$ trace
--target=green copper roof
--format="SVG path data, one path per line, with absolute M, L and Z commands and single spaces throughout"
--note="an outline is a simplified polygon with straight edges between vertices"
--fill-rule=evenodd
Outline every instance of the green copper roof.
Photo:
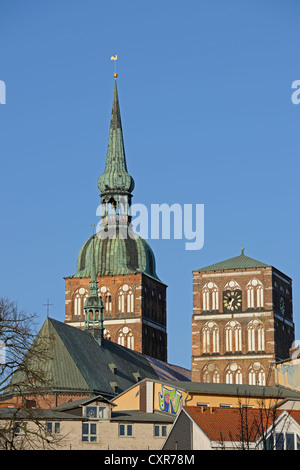
M 271 265 L 269 265 L 249 257 L 244 254 L 244 250 L 243 247 L 240 255 L 220 262 L 195 270 L 196 271 L 215 271 L 220 270 L 241 269 L 256 268 L 267 267 Z
M 140 273 L 146 274 L 153 278 L 159 280 L 156 271 L 156 266 L 154 254 L 147 242 L 135 234 L 135 238 L 128 236 L 125 240 L 118 236 L 114 238 L 100 238 L 95 235 L 94 244 L 96 268 L 97 276 L 114 275 Z M 90 277 L 92 273 L 91 256 L 93 235 L 84 243 L 79 253 L 77 260 L 77 267 L 76 274 L 71 277 Z
M 172 380 L 183 380 L 183 375 L 166 363 L 160 363 L 165 366 L 160 370 L 154 368 L 150 359 L 142 354 L 105 339 L 100 345 L 88 331 L 82 330 L 51 318 L 47 318 L 35 339 L 42 344 L 44 349 L 49 349 L 50 357 L 46 359 L 37 354 L 29 355 L 29 370 L 38 372 L 44 381 L 40 384 L 36 381 L 36 386 L 55 391 L 78 391 L 99 393 L 107 397 L 111 397 L 123 391 L 136 384 L 136 374 L 138 373 L 141 380 L 148 378 L 157 380 L 162 379 L 165 367 L 172 375 Z M 20 385 L 25 388 L 30 386 L 24 372 L 21 369 L 14 374 L 6 394 L 15 386 L 17 390 Z M 116 368 L 114 372 L 110 367 L 109 364 L 114 364 Z M 116 384 L 117 390 L 113 385 Z
M 134 181 L 127 171 L 122 129 L 116 79 L 115 81 L 113 102 L 110 127 L 107 152 L 105 170 L 98 180 L 98 187 L 101 193 L 131 193 L 134 187 Z

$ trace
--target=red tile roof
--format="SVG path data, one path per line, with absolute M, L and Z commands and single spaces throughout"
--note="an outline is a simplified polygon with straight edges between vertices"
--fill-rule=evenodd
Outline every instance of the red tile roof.
M 184 409 L 202 430 L 211 441 L 224 442 L 254 442 L 258 436 L 261 423 L 264 431 L 271 425 L 275 413 L 267 409 L 247 408 L 216 408 L 193 406 L 186 406 Z M 282 411 L 277 409 L 275 416 L 277 418 Z M 290 413 L 294 418 L 293 414 L 298 412 Z M 300 420 L 300 411 L 299 418 Z

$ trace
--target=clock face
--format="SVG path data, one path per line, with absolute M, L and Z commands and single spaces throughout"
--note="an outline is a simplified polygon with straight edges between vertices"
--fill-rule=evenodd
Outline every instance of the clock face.
M 233 312 L 240 311 L 242 307 L 242 294 L 240 290 L 229 290 L 224 292 L 223 297 L 223 301 L 224 311 Z
M 280 312 L 283 314 L 285 314 L 285 301 L 284 297 L 281 296 L 280 299 Z

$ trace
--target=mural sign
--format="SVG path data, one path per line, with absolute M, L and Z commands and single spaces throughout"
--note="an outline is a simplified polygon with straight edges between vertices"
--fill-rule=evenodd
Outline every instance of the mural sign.
M 182 393 L 176 389 L 174 388 L 168 388 L 163 385 L 162 386 L 162 393 L 158 392 L 159 403 L 159 407 L 161 411 L 169 413 L 173 415 L 176 415 L 181 408 L 183 403 L 182 397 Z
M 283 378 L 283 385 L 296 389 L 300 390 L 300 369 L 299 364 L 283 364 L 277 368 L 279 378 L 280 379 L 280 374 Z M 279 381 L 281 384 L 282 380 L 280 380 Z

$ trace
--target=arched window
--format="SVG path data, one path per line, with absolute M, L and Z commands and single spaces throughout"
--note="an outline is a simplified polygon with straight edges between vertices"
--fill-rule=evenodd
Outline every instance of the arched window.
M 118 336 L 117 341 L 119 345 L 125 346 L 125 337 L 123 333 L 121 331 Z
M 249 381 L 249 385 L 265 385 L 265 372 L 263 366 L 258 362 L 254 362 L 250 367 L 248 373 Z
M 241 351 L 242 349 L 242 331 L 241 327 L 239 323 L 235 321 L 229 321 L 225 326 L 225 346 L 226 352 L 234 352 Z
M 202 381 L 206 383 L 219 383 L 220 381 L 220 377 L 219 370 L 215 363 L 211 362 L 212 363 L 208 363 L 203 369 L 202 374 Z
M 210 310 L 209 295 L 209 290 L 205 288 L 202 293 L 203 299 L 203 309 L 204 311 L 208 311 Z
M 125 346 L 130 349 L 134 350 L 134 336 L 132 331 L 126 326 L 124 326 L 119 331 L 117 337 L 117 341 L 119 345 Z
M 104 329 L 103 334 L 105 339 L 110 340 L 111 340 L 111 335 L 109 331 L 110 330 Z
M 129 290 L 127 294 L 127 312 L 129 313 L 133 313 L 134 311 L 134 295 L 132 291 L 133 290 Z
M 86 289 L 82 287 L 75 291 L 74 302 L 74 315 L 77 316 L 83 315 L 83 309 L 85 301 L 89 294 L 87 289 Z
M 74 301 L 74 315 L 76 316 L 81 315 L 81 296 L 78 294 L 76 294 Z
M 131 332 L 127 334 L 127 348 L 132 349 L 130 350 L 134 350 L 134 337 L 132 333 L 133 332 Z
M 132 288 L 129 285 L 125 284 L 119 289 L 118 298 L 118 308 L 119 312 L 123 313 L 127 312 L 128 313 L 134 313 L 134 296 Z
M 248 335 L 248 351 L 255 352 L 260 351 L 264 351 L 265 349 L 265 334 L 263 324 L 258 320 L 252 320 L 248 325 L 247 329 Z
M 112 310 L 112 304 L 111 297 L 110 293 L 108 293 L 105 298 L 105 308 L 106 312 L 111 312 Z
M 219 329 L 216 323 L 211 321 L 206 323 L 203 327 L 202 331 L 202 335 L 203 353 L 219 353 Z
M 218 288 L 216 284 L 212 282 L 208 282 L 203 286 L 202 290 L 202 294 L 203 310 L 206 311 L 215 311 L 219 310 L 219 293 Z
M 124 313 L 125 307 L 125 296 L 123 291 L 120 291 L 118 295 L 118 308 L 119 312 Z
M 226 368 L 225 373 L 225 382 L 229 384 L 242 384 L 242 371 L 240 365 L 239 367 L 236 363 L 232 363 Z
M 254 278 L 247 285 L 247 305 L 248 309 L 263 308 L 264 306 L 264 294 L 263 285 L 258 279 Z

